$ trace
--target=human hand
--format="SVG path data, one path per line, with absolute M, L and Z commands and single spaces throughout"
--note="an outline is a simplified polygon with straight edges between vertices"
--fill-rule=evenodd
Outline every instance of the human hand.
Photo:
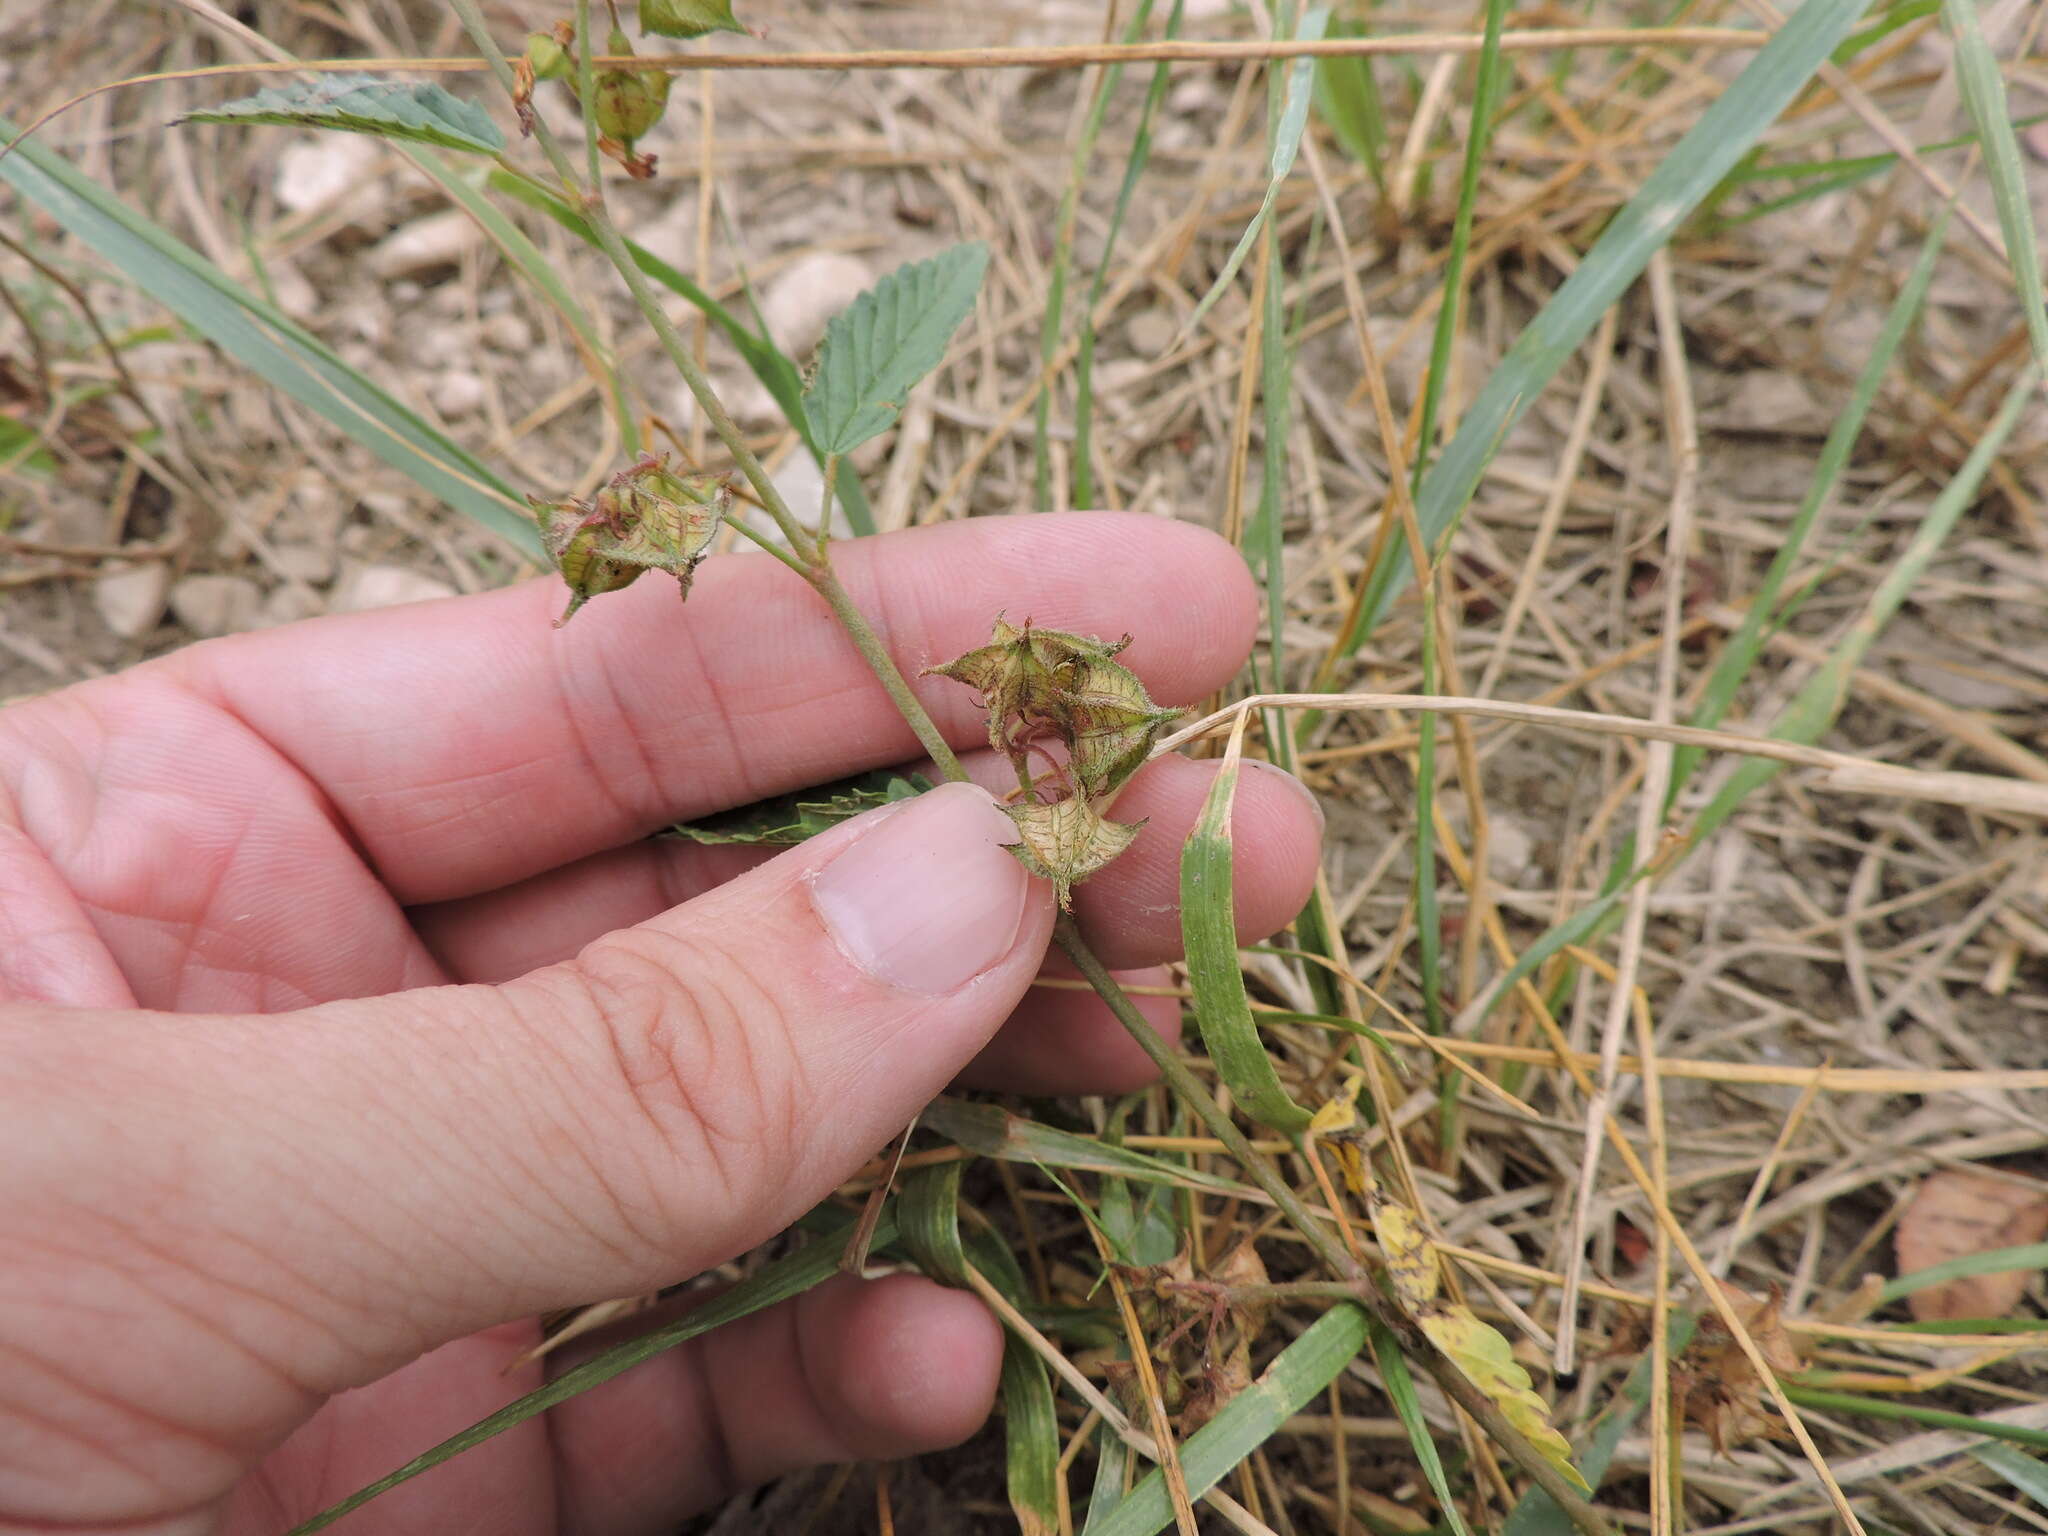
M 823 1198 L 951 1081 L 1043 1093 L 1125 1090 L 1150 1066 L 1091 993 L 1033 988 L 1053 921 L 1051 893 L 1001 848 L 1011 828 L 985 792 L 956 785 L 858 819 L 775 858 L 645 838 L 667 823 L 915 756 L 915 742 L 823 605 L 779 562 L 741 557 L 707 565 L 686 608 L 652 581 L 602 601 L 558 634 L 552 583 L 237 636 L 0 712 L 0 1222 L 0 1531 L 120 1531 L 129 1536 L 281 1531 L 540 1383 L 547 1364 L 504 1368 L 536 1340 L 538 1312 L 670 1285 L 751 1248 Z M 992 1400 L 1001 1333 L 972 1296 L 901 1276 L 836 1282 L 680 1347 L 394 1491 L 358 1520 L 378 1531 L 653 1532 L 735 1488 L 814 1461 L 907 1455 L 970 1435 Z M 1125 659 L 1163 703 L 1195 702 L 1235 674 L 1256 630 L 1255 592 L 1234 552 L 1205 532 L 1154 518 L 1089 514 L 950 525 L 840 546 L 840 573 L 907 673 L 980 643 L 999 609 L 1069 631 L 1137 636 Z M 1115 814 L 1151 823 L 1131 850 L 1077 893 L 1077 918 L 1105 960 L 1151 982 L 1177 947 L 1177 858 L 1213 768 L 1166 758 L 1132 780 Z M 1302 787 L 1276 771 L 1247 774 L 1237 797 L 1239 931 L 1253 939 L 1285 924 L 1311 886 L 1320 819 Z M 970 692 L 937 678 L 918 688 L 949 740 L 969 747 L 984 733 Z M 1139 999 L 1162 1033 L 1177 1028 L 1172 1000 Z

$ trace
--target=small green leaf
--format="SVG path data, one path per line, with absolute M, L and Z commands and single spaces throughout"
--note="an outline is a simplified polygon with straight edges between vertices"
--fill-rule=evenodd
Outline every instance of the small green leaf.
M 1341 1302 L 1324 1313 L 1279 1354 L 1251 1387 L 1239 1393 L 1207 1424 L 1180 1445 L 1180 1460 L 1190 1494 L 1199 1497 L 1245 1460 L 1327 1387 L 1357 1354 L 1366 1337 L 1367 1317 L 1362 1308 Z M 1174 1515 L 1161 1471 L 1154 1469 L 1100 1521 L 1088 1521 L 1093 1536 L 1150 1536 L 1172 1524 Z
M 643 33 L 688 39 L 719 31 L 745 33 L 749 30 L 735 19 L 730 0 L 640 0 L 639 17 Z
M 881 805 L 913 797 L 933 787 L 921 774 L 904 775 L 892 770 L 879 770 L 822 786 L 764 800 L 691 823 L 672 826 L 668 834 L 706 845 L 788 846 L 800 843 L 847 819 Z
M 295 1527 L 288 1536 L 310 1536 L 387 1491 L 510 1428 L 610 1380 L 643 1361 L 720 1326 L 800 1294 L 837 1275 L 850 1223 L 835 1219 L 827 1224 L 825 1234 L 766 1266 L 673 1321 L 617 1345 L 561 1373 L 541 1387 L 517 1399 Z M 896 1240 L 897 1212 L 885 1208 L 875 1227 L 871 1240 L 877 1248 Z
M 251 125 L 264 124 L 337 130 L 490 155 L 503 151 L 505 137 L 482 108 L 459 99 L 436 84 L 411 84 L 374 77 L 332 76 L 262 90 L 251 96 L 187 114 L 180 122 L 210 122 Z
M 846 454 L 895 424 L 909 390 L 942 361 L 949 340 L 974 305 L 988 261 L 988 247 L 976 242 L 955 246 L 930 259 L 897 268 L 831 320 L 820 349 L 816 371 L 803 397 L 804 410 L 824 454 Z
M 1281 1083 L 1252 1017 L 1238 957 L 1233 898 L 1233 845 L 1229 818 L 1240 771 L 1235 739 L 1183 850 L 1181 861 L 1181 915 L 1184 946 L 1197 1023 L 1210 1058 L 1244 1112 L 1263 1125 L 1293 1136 L 1309 1128 L 1311 1112 L 1293 1100 Z

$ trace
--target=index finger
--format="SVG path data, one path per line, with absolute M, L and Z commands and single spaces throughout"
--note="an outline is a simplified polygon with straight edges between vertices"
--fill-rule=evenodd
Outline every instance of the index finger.
M 821 598 L 780 561 L 747 555 L 708 562 L 684 604 L 657 578 L 591 604 L 563 631 L 550 628 L 564 591 L 553 581 L 371 613 L 333 617 L 190 648 L 158 663 L 256 731 L 316 786 L 382 880 L 403 903 L 445 900 L 489 890 L 642 836 L 668 823 L 917 756 L 915 739 Z M 1226 683 L 1247 656 L 1257 621 L 1254 585 L 1235 550 L 1205 529 L 1135 514 L 1079 513 L 956 522 L 834 546 L 838 575 L 951 743 L 967 746 L 986 732 L 970 689 L 917 672 L 985 641 L 996 614 L 1103 637 L 1135 636 L 1124 657 L 1163 703 L 1188 703 Z

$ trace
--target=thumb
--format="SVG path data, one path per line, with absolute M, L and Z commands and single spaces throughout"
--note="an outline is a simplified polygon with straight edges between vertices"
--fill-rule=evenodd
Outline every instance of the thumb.
M 0 1148 L 28 1165 L 0 1206 L 9 1230 L 53 1233 L 46 1251 L 122 1274 L 140 1309 L 161 1302 L 163 1317 L 120 1319 L 157 1363 L 183 1317 L 217 1371 L 222 1328 L 251 1360 L 288 1361 L 295 1386 L 324 1394 L 374 1378 L 427 1347 L 498 1322 L 577 1302 L 649 1291 L 697 1273 L 777 1232 L 884 1145 L 992 1036 L 1035 975 L 1052 923 L 1051 894 L 1003 848 L 1014 828 L 982 789 L 956 784 L 858 818 L 648 923 L 607 936 L 573 959 L 499 987 L 441 987 L 257 1018 L 94 1015 L 91 1027 L 30 1029 L 0 1076 L 29 1110 Z M 124 1347 L 99 1316 L 92 1320 L 116 1370 Z

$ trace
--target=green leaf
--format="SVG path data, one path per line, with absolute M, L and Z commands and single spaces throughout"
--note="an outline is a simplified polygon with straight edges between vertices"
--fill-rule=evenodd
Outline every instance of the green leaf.
M 930 781 L 920 774 L 905 775 L 892 770 L 877 770 L 811 789 L 758 802 L 693 822 L 671 826 L 667 834 L 703 844 L 787 846 L 800 843 L 870 808 L 914 797 L 932 788 Z
M 951 337 L 973 307 L 988 262 L 988 247 L 978 242 L 955 246 L 926 261 L 908 264 L 891 272 L 831 320 L 820 349 L 816 372 L 803 396 L 803 407 L 822 453 L 844 455 L 894 425 L 910 389 L 941 362 Z
M 1303 56 L 1289 64 L 1287 83 L 1278 121 L 1271 135 L 1267 185 L 1260 204 L 1218 276 L 1182 327 L 1181 336 L 1190 334 L 1233 281 L 1270 216 L 1280 189 L 1297 157 L 1313 94 L 1315 59 Z M 1304 15 L 1295 36 L 1302 41 L 1321 39 L 1329 19 L 1329 7 L 1317 7 Z
M 795 363 L 763 333 L 751 328 L 682 272 L 628 238 L 624 241 L 628 252 L 642 272 L 701 311 L 728 339 L 742 360 L 776 402 L 822 468 L 827 456 L 820 452 L 802 405 L 803 379 Z M 490 172 L 489 186 L 542 213 L 588 245 L 600 248 L 591 223 L 553 190 L 522 174 L 500 167 Z M 856 535 L 871 535 L 877 529 L 858 473 L 850 463 L 840 463 L 836 483 L 839 500 Z
M 17 144 L 0 164 L 0 178 L 40 208 L 188 326 L 295 401 L 318 414 L 434 495 L 496 532 L 532 559 L 543 557 L 538 535 L 524 502 L 492 469 L 426 423 L 310 334 L 190 248 L 73 168 L 38 141 Z M 0 117 L 0 134 L 12 140 L 19 130 Z
M 2040 1448 L 2048 1448 L 2048 1430 L 1986 1417 L 1977 1417 L 1900 1401 L 1812 1389 L 1782 1382 L 1787 1398 L 1797 1406 L 1811 1407 L 1824 1412 L 1920 1424 L 1931 1428 L 1948 1429 Z
M 1344 150 L 1367 169 L 1384 196 L 1386 175 L 1382 164 L 1388 137 L 1380 90 L 1369 56 L 1329 56 L 1316 61 L 1314 99 L 1318 111 Z M 1330 37 L 1348 38 L 1365 36 L 1365 27 L 1361 22 L 1339 19 L 1328 28 Z
M 1386 1392 L 1439 1506 L 1456 1536 L 1471 1536 L 1454 1499 L 1438 1448 L 1425 1420 L 1420 1397 L 1396 1336 L 1387 1326 L 1374 1319 L 1369 1324 L 1369 1343 Z
M 1023 1536 L 1048 1536 L 1059 1529 L 1058 1464 L 1060 1443 L 1053 1392 L 1044 1362 L 1024 1339 L 1007 1333 L 1001 1376 L 1009 1497 Z M 959 1192 L 964 1162 L 954 1161 L 916 1169 L 904 1179 L 899 1202 L 903 1245 L 928 1276 L 954 1287 L 966 1286 L 970 1258 L 1014 1306 L 1028 1302 L 1021 1266 L 997 1238 L 983 1230 L 964 1246 L 958 1224 Z
M 1367 1316 L 1360 1307 L 1341 1302 L 1322 1315 L 1274 1359 L 1254 1384 L 1233 1397 L 1215 1418 L 1180 1445 L 1180 1458 L 1190 1495 L 1199 1497 L 1241 1463 L 1322 1391 L 1354 1358 L 1366 1338 Z M 1161 1471 L 1154 1469 L 1100 1522 L 1089 1519 L 1089 1536 L 1152 1536 L 1175 1520 Z
M 2044 1509 L 2048 1509 L 2048 1464 L 2040 1459 L 1998 1444 L 1973 1447 L 1969 1455 L 2001 1477 Z
M 504 135 L 481 107 L 456 97 L 435 83 L 411 84 L 377 77 L 339 75 L 263 89 L 251 96 L 187 113 L 179 122 L 293 126 L 351 132 L 448 149 L 494 155 L 505 149 Z
M 2048 1242 L 2007 1247 L 1971 1254 L 1894 1278 L 1886 1283 L 1879 1293 L 1879 1305 L 1885 1305 L 1922 1290 L 1957 1279 L 2017 1270 L 2030 1271 L 2048 1268 Z
M 613 1378 L 642 1361 L 722 1325 L 795 1296 L 837 1275 L 844 1250 L 844 1233 L 851 1223 L 839 1222 L 834 1233 L 818 1237 L 799 1250 L 769 1264 L 677 1320 L 617 1346 L 567 1371 L 294 1528 L 287 1536 L 310 1536 L 385 1492 L 502 1432 Z M 883 1210 L 871 1239 L 877 1249 L 897 1235 L 897 1214 L 893 1208 Z
M 1425 546 L 1432 549 L 1472 497 L 1499 444 L 1609 308 L 1639 276 L 1649 260 L 1794 99 L 1862 15 L 1865 0 L 1807 0 L 1786 21 L 1658 165 L 1507 353 L 1468 407 L 1452 440 L 1429 468 L 1415 499 Z M 1354 654 L 1413 573 L 1405 541 L 1396 539 L 1369 576 L 1339 645 L 1343 655 Z
M 1229 817 L 1242 760 L 1233 752 L 1226 757 L 1182 852 L 1180 878 L 1182 935 L 1197 1022 L 1209 1056 L 1243 1111 L 1261 1124 L 1293 1136 L 1307 1129 L 1312 1113 L 1294 1101 L 1282 1085 L 1257 1030 L 1244 985 L 1237 948 L 1233 894 L 1233 851 Z
M 1795 565 L 1804 557 L 1805 547 L 1823 505 L 1832 497 L 1888 370 L 1930 287 L 1949 220 L 1949 210 L 1944 209 L 1931 225 L 1916 264 L 1902 288 L 1857 379 L 1849 401 L 1834 422 L 1813 469 L 1807 491 L 1780 541 L 1780 546 L 1717 661 L 1688 724 L 1710 728 L 1718 727 L 1767 640 L 1766 626 L 1782 622 L 1777 598 Z M 1703 758 L 1701 749 L 1685 745 L 1674 752 L 1665 804 L 1668 813 Z
M 1958 82 L 1966 108 L 1979 137 L 2012 272 L 2028 330 L 2037 370 L 2048 377 L 2048 296 L 2044 296 L 2040 251 L 2031 215 L 2027 181 L 1996 58 L 1980 28 L 1976 0 L 1942 0 L 1943 23 L 1954 39 Z
M 1093 1140 L 1028 1120 L 994 1105 L 972 1103 L 943 1097 L 926 1106 L 920 1124 L 972 1152 L 1001 1160 L 1100 1173 L 1147 1183 L 1202 1189 L 1253 1201 L 1265 1199 L 1251 1186 L 1216 1175 L 1176 1165 L 1146 1153 Z
M 747 33 L 747 29 L 735 19 L 730 0 L 640 0 L 638 14 L 643 33 L 688 39 L 714 32 Z

